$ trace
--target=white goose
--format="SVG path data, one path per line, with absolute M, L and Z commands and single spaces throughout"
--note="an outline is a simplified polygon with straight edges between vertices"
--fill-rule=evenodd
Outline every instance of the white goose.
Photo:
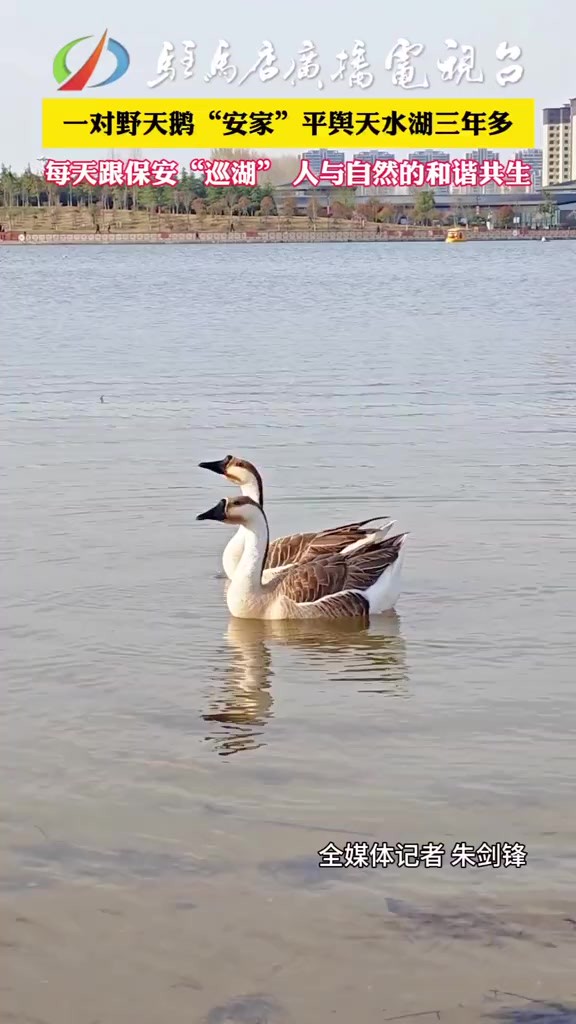
M 366 617 L 392 609 L 400 594 L 403 547 L 407 534 L 403 534 L 364 546 L 348 553 L 338 552 L 322 555 L 281 571 L 269 582 L 263 583 L 263 570 L 269 546 L 269 531 L 266 516 L 260 505 L 248 496 L 232 499 L 223 499 L 212 508 L 197 516 L 197 520 L 214 520 L 245 529 L 245 536 L 243 552 L 226 596 L 229 611 L 234 617 L 258 619 L 339 618 Z
M 283 536 L 270 542 L 265 562 L 263 577 L 264 582 L 271 580 L 279 572 L 289 566 L 295 565 L 321 554 L 356 550 L 383 539 L 394 525 L 392 521 L 378 527 L 372 524 L 382 523 L 386 516 L 369 519 L 321 531 Z M 221 460 L 199 463 L 200 468 L 209 469 L 239 486 L 244 496 L 249 497 L 263 508 L 263 486 L 261 474 L 251 462 L 229 455 Z M 231 581 L 239 564 L 244 548 L 246 536 L 244 527 L 240 525 L 223 552 L 222 562 L 225 575 Z

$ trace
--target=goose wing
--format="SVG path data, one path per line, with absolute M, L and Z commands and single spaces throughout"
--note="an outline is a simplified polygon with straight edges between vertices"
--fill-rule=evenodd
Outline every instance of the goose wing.
M 372 523 L 380 522 L 384 517 L 376 517 L 319 532 L 290 535 L 276 539 L 270 543 L 268 554 L 265 565 L 265 569 L 277 569 L 288 565 L 292 565 L 322 555 L 342 550 L 343 548 L 364 538 L 367 534 L 366 527 Z
M 297 534 L 284 536 L 276 539 L 270 543 L 264 569 L 278 569 L 299 562 L 303 553 L 313 541 L 315 536 L 314 532 L 313 533 Z
M 323 618 L 328 619 L 338 619 L 338 620 L 358 617 L 369 618 L 369 613 L 370 609 L 368 600 L 364 596 L 353 591 L 347 591 L 322 598 L 318 603 L 322 607 Z
M 281 575 L 275 586 L 275 594 L 284 597 L 298 604 L 312 603 L 336 597 L 342 599 L 347 591 L 364 591 L 374 584 L 384 571 L 397 560 L 405 535 L 403 534 L 382 541 L 347 555 L 336 553 L 326 555 L 298 564 Z

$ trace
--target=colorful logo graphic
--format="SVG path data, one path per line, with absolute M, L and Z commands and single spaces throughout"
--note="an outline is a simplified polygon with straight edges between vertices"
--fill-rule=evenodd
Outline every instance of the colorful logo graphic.
M 116 40 L 108 37 L 108 31 L 106 30 L 92 53 L 81 67 L 74 73 L 68 68 L 67 61 L 68 54 L 78 44 L 95 37 L 89 36 L 81 37 L 70 42 L 60 49 L 54 60 L 53 67 L 54 76 L 59 85 L 59 91 L 80 91 L 84 89 L 95 70 L 105 48 L 116 58 L 116 68 L 105 80 L 88 86 L 92 88 L 104 86 L 116 81 L 125 74 L 128 69 L 130 61 L 129 54 L 125 47 Z

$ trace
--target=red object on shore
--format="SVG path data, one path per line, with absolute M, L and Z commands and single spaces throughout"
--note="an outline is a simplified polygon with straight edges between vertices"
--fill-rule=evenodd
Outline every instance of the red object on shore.
M 24 233 L 17 231 L 4 231 L 0 233 L 0 241 L 8 241 L 12 242 L 21 240 L 21 236 L 24 237 Z

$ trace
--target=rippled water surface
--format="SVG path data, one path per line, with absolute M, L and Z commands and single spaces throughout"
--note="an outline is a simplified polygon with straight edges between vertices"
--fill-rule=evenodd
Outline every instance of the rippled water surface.
M 1 253 L 3 622 L 5 657 L 3 765 L 9 783 L 2 830 L 2 1020 L 38 1024 L 373 1024 L 390 1019 L 572 1024 L 576 1018 L 575 530 L 576 244 L 381 245 L 9 249 Z M 194 517 L 233 489 L 196 465 L 230 453 L 251 459 L 261 468 L 273 536 L 388 513 L 410 534 L 398 612 L 368 627 L 231 621 L 218 572 L 227 530 Z M 445 867 L 318 868 L 318 851 L 329 843 L 445 843 Z M 522 868 L 451 868 L 454 843 L 524 843 L 529 858 Z

